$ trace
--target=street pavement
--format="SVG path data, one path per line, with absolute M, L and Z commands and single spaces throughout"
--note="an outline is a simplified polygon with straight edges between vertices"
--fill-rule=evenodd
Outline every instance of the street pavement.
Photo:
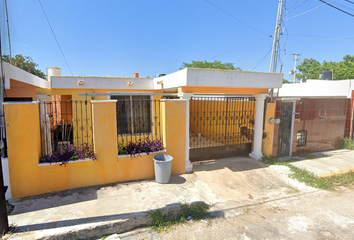
M 218 226 L 216 220 L 239 219 L 244 218 L 246 209 L 256 209 L 260 206 L 270 206 L 274 203 L 285 209 L 286 204 L 296 203 L 298 198 L 305 197 L 300 205 L 325 197 L 320 190 L 308 186 L 288 177 L 291 172 L 286 166 L 267 165 L 250 158 L 230 158 L 219 160 L 211 160 L 194 164 L 193 173 L 173 176 L 169 184 L 159 184 L 152 179 L 70 190 L 14 200 L 9 201 L 16 207 L 9 217 L 9 221 L 15 228 L 15 233 L 4 235 L 5 239 L 90 239 L 128 232 L 137 228 L 145 227 L 148 223 L 148 212 L 161 208 L 167 211 L 178 209 L 181 203 L 187 203 L 204 202 L 212 206 L 210 210 L 214 219 L 206 225 Z M 257 227 L 250 222 L 246 228 Z M 319 203 L 314 202 L 313 206 L 317 207 Z M 151 233 L 150 237 L 159 236 Z M 315 196 L 311 201 L 305 198 L 312 199 L 311 196 Z M 338 200 L 336 204 L 343 205 Z M 354 155 L 354 150 L 349 153 Z M 346 225 L 351 226 L 351 222 Z

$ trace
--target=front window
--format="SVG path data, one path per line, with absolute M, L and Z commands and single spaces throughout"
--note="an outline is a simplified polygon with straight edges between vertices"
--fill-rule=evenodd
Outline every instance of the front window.
M 117 129 L 118 135 L 127 134 L 150 134 L 151 132 L 152 121 L 151 114 L 151 101 L 150 96 L 137 96 L 111 96 L 111 99 L 116 99 L 117 101 L 116 107 L 117 111 Z

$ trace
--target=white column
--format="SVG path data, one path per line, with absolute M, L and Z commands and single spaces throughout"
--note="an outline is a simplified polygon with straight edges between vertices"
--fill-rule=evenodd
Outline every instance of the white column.
M 263 131 L 263 127 L 264 107 L 264 101 L 267 95 L 265 94 L 259 94 L 255 95 L 252 95 L 255 97 L 256 101 L 255 118 L 254 132 L 253 147 L 253 151 L 248 155 L 251 157 L 257 160 L 261 160 L 262 156 L 262 151 Z
M 178 96 L 182 99 L 186 99 L 186 133 L 185 148 L 186 152 L 185 159 L 185 169 L 186 173 L 191 173 L 192 171 L 193 166 L 190 161 L 189 158 L 189 120 L 189 105 L 190 107 L 189 101 L 193 94 L 189 93 L 178 93 Z

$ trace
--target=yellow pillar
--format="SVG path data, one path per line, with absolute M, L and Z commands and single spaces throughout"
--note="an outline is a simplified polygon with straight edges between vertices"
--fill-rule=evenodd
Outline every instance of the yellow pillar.
M 267 121 L 271 118 L 274 118 L 275 116 L 276 102 L 272 103 L 267 103 L 266 112 L 264 122 L 265 120 L 264 132 L 266 136 L 263 140 L 265 140 L 263 142 L 262 151 L 267 155 L 265 156 L 270 156 L 272 155 L 273 143 L 274 128 L 274 124 L 271 124 Z
M 173 157 L 172 168 L 172 175 L 180 174 L 184 174 L 185 172 L 186 151 L 190 151 L 186 147 L 185 140 L 186 142 L 186 100 L 165 100 L 164 104 L 165 106 L 165 128 L 164 141 L 166 145 L 167 154 Z
M 92 105 L 92 109 L 93 119 L 92 119 L 94 146 L 94 151 L 98 157 L 99 161 L 104 161 L 108 159 L 117 159 L 118 154 L 117 139 L 117 131 L 116 108 L 116 104 L 117 100 L 99 100 L 97 101 L 91 101 Z
M 4 103 L 5 120 L 8 125 L 6 129 L 7 135 L 7 141 L 9 165 L 9 170 L 11 190 L 12 197 L 15 198 L 31 195 L 32 192 L 39 193 L 36 185 L 35 179 L 37 179 L 37 173 L 36 168 L 38 165 L 41 154 L 40 127 L 39 114 L 39 107 L 37 102 L 29 102 L 27 103 Z

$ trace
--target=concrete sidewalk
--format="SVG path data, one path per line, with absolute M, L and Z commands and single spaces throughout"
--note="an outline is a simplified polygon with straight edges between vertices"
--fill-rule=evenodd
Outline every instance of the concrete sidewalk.
M 11 204 L 15 205 L 14 211 L 9 217 L 9 222 L 17 227 L 15 233 L 4 236 L 9 239 L 87 239 L 115 233 L 122 233 L 138 227 L 147 225 L 149 212 L 160 208 L 169 209 L 176 209 L 183 203 L 204 202 L 212 205 L 211 212 L 214 217 L 232 217 L 240 215 L 244 208 L 281 199 L 290 199 L 294 196 L 288 193 L 289 187 L 294 187 L 300 190 L 299 194 L 305 194 L 319 190 L 304 185 L 288 177 L 290 170 L 284 166 L 268 166 L 250 158 L 231 158 L 215 161 L 211 161 L 194 164 L 194 173 L 174 176 L 169 184 L 158 184 L 153 179 L 126 183 L 118 183 L 104 186 L 84 188 L 52 193 L 20 199 L 11 200 Z
M 334 150 L 330 151 L 327 151 L 308 154 L 305 155 L 306 158 L 299 158 L 299 161 L 289 163 L 299 168 L 305 169 L 311 172 L 320 177 L 328 177 L 339 174 L 346 173 L 351 171 L 354 172 L 354 151 L 348 150 Z

